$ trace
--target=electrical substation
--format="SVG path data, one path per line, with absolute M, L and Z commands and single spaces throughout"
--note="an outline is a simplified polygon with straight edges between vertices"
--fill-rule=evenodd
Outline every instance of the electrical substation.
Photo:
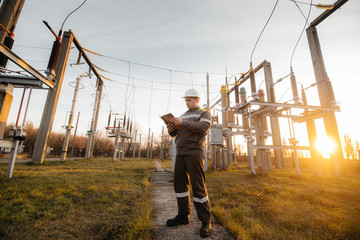
M 237 76 L 234 85 L 226 84 L 218 88 L 221 96 L 211 106 L 209 96 L 209 74 L 206 78 L 207 86 L 207 103 L 205 108 L 213 114 L 213 123 L 207 138 L 205 158 L 206 162 L 205 167 L 209 166 L 213 169 L 227 169 L 230 163 L 236 163 L 235 136 L 241 135 L 246 141 L 246 150 L 249 168 L 252 174 L 266 175 L 274 167 L 283 169 L 283 150 L 290 150 L 294 159 L 296 175 L 301 175 L 299 161 L 298 152 L 303 150 L 310 151 L 316 175 L 322 175 L 321 156 L 315 149 L 315 140 L 317 136 L 315 124 L 315 119 L 323 119 L 326 134 L 336 141 L 336 150 L 331 156 L 336 175 L 340 174 L 343 155 L 335 113 L 341 110 L 337 104 L 331 82 L 326 72 L 316 27 L 347 1 L 340 0 L 335 3 L 333 8 L 325 11 L 309 25 L 306 30 L 316 81 L 312 86 L 317 88 L 321 106 L 307 105 L 306 89 L 302 87 L 300 95 L 295 74 L 292 69 L 287 76 L 274 82 L 272 72 L 271 63 L 265 60 L 254 68 L 250 62 L 250 69 Z M 85 158 L 92 158 L 96 133 L 98 129 L 98 122 L 103 89 L 103 77 L 97 72 L 97 68 L 86 54 L 87 50 L 82 47 L 74 32 L 60 30 L 57 35 L 47 22 L 43 22 L 55 38 L 45 77 L 11 50 L 14 40 L 14 31 L 24 0 L 11 1 L 5 0 L 2 4 L 0 11 L 0 21 L 1 25 L 0 38 L 0 59 L 1 69 L 0 82 L 1 90 L 0 107 L 1 115 L 0 128 L 1 146 L 11 148 L 10 158 L 7 175 L 11 179 L 19 146 L 26 136 L 24 127 L 26 119 L 26 112 L 22 123 L 17 120 L 15 125 L 10 128 L 9 138 L 3 138 L 4 133 L 13 97 L 12 92 L 14 88 L 24 88 L 21 105 L 27 90 L 47 89 L 48 93 L 33 152 L 32 161 L 41 163 L 45 161 L 48 140 L 52 127 L 71 47 L 75 46 L 79 53 L 78 64 L 82 58 L 89 67 L 89 73 L 80 75 L 74 83 L 74 95 L 68 122 L 64 126 L 66 133 L 60 160 L 66 160 L 69 147 L 69 138 L 72 130 L 77 94 L 81 86 L 81 78 L 92 75 L 96 75 L 96 94 L 90 127 L 87 133 L 88 139 L 86 149 Z M 106 129 L 108 135 L 114 142 L 113 161 L 124 159 L 126 152 L 132 151 L 133 157 L 140 157 L 141 145 L 141 134 L 132 126 L 136 119 L 131 119 L 124 114 L 110 112 Z M 281 81 L 285 82 L 291 87 L 293 95 L 292 101 L 285 103 L 276 101 L 276 84 Z M 294 124 L 306 124 L 309 146 L 298 146 Z M 13 75 L 6 71 L 7 60 L 12 61 L 28 73 L 32 77 L 26 77 Z M 152 158 L 153 134 L 149 128 L 146 151 L 146 158 Z M 257 83 L 256 74 L 261 72 L 265 79 L 265 89 L 256 89 Z M 283 145 L 281 132 L 285 127 L 290 133 L 290 145 Z M 162 130 L 160 159 L 164 159 L 164 126 Z M 221 121 L 213 109 L 221 104 Z M 288 126 L 280 126 L 278 118 L 285 118 L 288 122 Z M 175 149 L 173 145 L 168 156 L 175 156 Z M 235 98 L 235 105 L 230 105 L 230 98 Z M 250 82 L 250 90 L 244 87 L 246 82 Z

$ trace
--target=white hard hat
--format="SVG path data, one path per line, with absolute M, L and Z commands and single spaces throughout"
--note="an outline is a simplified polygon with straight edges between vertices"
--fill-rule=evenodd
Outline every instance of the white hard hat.
M 184 94 L 183 98 L 187 97 L 191 97 L 200 98 L 199 92 L 195 89 L 189 89 L 185 92 L 185 96 Z

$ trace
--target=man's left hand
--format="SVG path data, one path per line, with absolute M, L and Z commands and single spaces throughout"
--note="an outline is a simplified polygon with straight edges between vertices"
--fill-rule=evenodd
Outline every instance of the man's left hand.
M 174 121 L 174 125 L 177 126 L 182 126 L 183 121 L 182 120 L 181 118 L 175 118 Z

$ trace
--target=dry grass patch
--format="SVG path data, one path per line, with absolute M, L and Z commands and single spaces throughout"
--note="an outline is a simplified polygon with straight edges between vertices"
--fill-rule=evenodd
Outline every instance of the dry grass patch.
M 151 217 L 151 192 L 149 180 L 152 169 L 155 165 L 153 160 L 135 159 L 112 162 L 110 158 L 82 160 L 60 162 L 47 162 L 42 165 L 16 164 L 14 178 L 10 180 L 5 177 L 7 164 L 0 164 L 0 239 L 149 239 L 153 227 Z
M 228 171 L 208 171 L 207 176 L 207 184 L 213 213 L 218 220 L 240 239 L 360 239 L 360 173 L 353 173 L 340 177 L 326 177 L 322 178 L 314 177 L 310 171 L 302 170 L 302 177 L 294 177 L 294 170 L 275 170 L 265 177 L 254 176 L 249 174 L 249 169 L 244 165 L 230 167 Z

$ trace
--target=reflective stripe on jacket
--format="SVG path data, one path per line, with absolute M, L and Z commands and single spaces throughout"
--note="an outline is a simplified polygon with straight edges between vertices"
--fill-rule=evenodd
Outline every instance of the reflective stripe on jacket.
M 179 130 L 175 140 L 176 142 L 177 155 L 204 155 L 205 151 L 205 137 L 207 132 L 210 127 L 212 122 L 210 113 L 206 110 L 197 107 L 189 110 L 180 116 L 183 122 L 184 130 Z

